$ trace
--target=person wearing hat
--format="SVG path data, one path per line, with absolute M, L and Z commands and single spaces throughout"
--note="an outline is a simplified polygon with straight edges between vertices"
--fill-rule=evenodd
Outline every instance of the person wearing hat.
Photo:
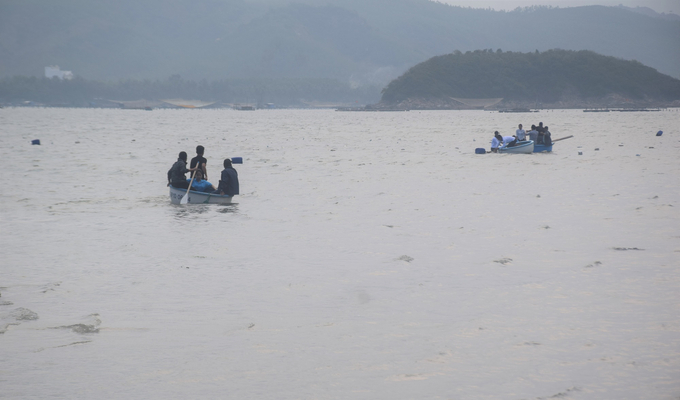
M 167 175 L 168 177 L 168 186 L 172 186 L 176 188 L 185 189 L 189 189 L 189 183 L 186 178 L 186 173 L 195 171 L 198 168 L 196 167 L 189 169 L 186 168 L 187 156 L 187 152 L 181 151 L 178 156 L 178 159 L 168 171 Z
M 221 173 L 221 178 L 217 189 L 214 193 L 218 193 L 221 195 L 233 196 L 239 194 L 239 183 L 237 171 L 232 167 L 232 163 L 230 159 L 225 159 L 223 163 L 224 169 Z

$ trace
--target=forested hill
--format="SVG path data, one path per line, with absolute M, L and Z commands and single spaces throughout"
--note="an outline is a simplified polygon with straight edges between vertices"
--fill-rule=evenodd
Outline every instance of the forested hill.
M 680 100 L 680 81 L 635 61 L 628 61 L 609 56 L 603 56 L 590 51 L 577 51 L 555 50 L 526 53 L 484 50 L 463 53 L 459 52 L 435 57 L 413 67 L 383 90 L 382 103 L 393 106 L 398 105 L 414 108 L 447 108 L 456 104 L 451 98 L 476 99 L 503 98 L 506 105 L 539 106 L 552 107 L 613 106 L 629 104 L 668 105 Z
M 680 79 L 680 22 L 644 15 L 616 7 L 530 8 L 506 12 L 456 7 L 428 0 L 61 0 L 1 0 L 0 5 L 0 77 L 23 76 L 42 76 L 44 66 L 57 65 L 87 80 L 112 81 L 123 79 L 166 79 L 174 74 L 192 80 L 215 80 L 239 78 L 273 79 L 308 78 L 332 78 L 355 85 L 376 84 L 383 85 L 405 72 L 410 67 L 437 55 L 488 48 L 525 52 L 551 49 L 588 50 L 629 60 L 634 59 Z

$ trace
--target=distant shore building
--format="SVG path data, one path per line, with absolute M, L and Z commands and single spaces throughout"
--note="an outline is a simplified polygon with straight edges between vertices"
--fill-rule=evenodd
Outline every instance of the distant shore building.
M 61 71 L 59 66 L 46 66 L 45 69 L 45 77 L 50 79 L 54 77 L 57 77 L 62 80 L 69 80 L 73 79 L 73 73 L 70 71 Z

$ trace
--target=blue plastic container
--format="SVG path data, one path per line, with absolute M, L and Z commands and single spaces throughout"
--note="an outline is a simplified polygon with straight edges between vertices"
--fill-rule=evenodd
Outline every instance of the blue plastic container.
M 486 152 L 485 148 L 476 148 L 475 150 L 475 154 L 486 154 Z
M 243 157 L 232 157 L 231 160 L 233 164 L 241 164 L 243 163 L 242 158 Z
M 41 144 L 39 139 L 34 139 L 36 140 L 32 140 L 31 143 L 33 145 L 39 145 Z

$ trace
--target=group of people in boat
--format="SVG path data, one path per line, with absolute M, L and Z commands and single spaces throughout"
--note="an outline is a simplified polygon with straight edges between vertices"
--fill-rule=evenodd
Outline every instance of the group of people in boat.
M 551 134 L 547 126 L 543 126 L 543 122 L 539 122 L 538 126 L 532 124 L 530 132 L 525 131 L 522 124 L 519 124 L 515 134 L 511 136 L 503 136 L 497 131 L 494 132 L 494 136 L 491 142 L 491 152 L 498 152 L 498 148 L 511 147 L 518 145 L 521 141 L 531 140 L 536 144 L 541 145 L 541 144 L 548 145 L 552 144 Z
M 189 189 L 200 192 L 231 196 L 239 194 L 239 183 L 237 171 L 233 168 L 231 159 L 228 158 L 223 161 L 224 168 L 221 174 L 218 186 L 216 187 L 208 181 L 207 166 L 207 160 L 204 156 L 205 148 L 200 145 L 196 147 L 196 156 L 190 160 L 189 168 L 187 168 L 187 153 L 183 151 L 179 153 L 178 159 L 168 171 L 168 185 L 180 189 Z M 191 171 L 193 179 L 187 179 L 186 173 Z

